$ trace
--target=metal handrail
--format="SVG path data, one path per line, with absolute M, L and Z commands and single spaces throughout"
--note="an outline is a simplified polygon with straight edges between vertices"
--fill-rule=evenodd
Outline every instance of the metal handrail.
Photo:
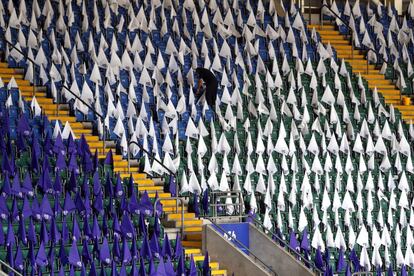
M 350 27 L 351 26 L 347 23 L 326 4 L 322 4 L 321 8 L 320 9 L 320 21 L 322 26 L 323 24 L 323 8 L 325 7 L 337 18 L 345 25 L 350 32 L 351 38 L 351 55 L 353 60 L 354 54 L 354 30 Z
M 0 264 L 6 267 L 11 271 L 17 276 L 22 276 L 22 274 L 8 264 L 2 260 L 0 260 Z
M 103 145 L 104 151 L 105 153 L 106 142 L 105 127 L 105 117 L 101 114 L 95 110 L 95 108 L 90 105 L 81 98 L 76 94 L 68 87 L 64 84 L 62 84 L 62 88 L 66 90 L 83 104 L 89 108 L 92 112 L 102 120 L 104 129 L 103 132 Z M 135 144 L 152 159 L 159 163 L 162 166 L 171 174 L 176 178 L 176 174 L 169 169 L 159 160 L 153 155 L 142 147 L 142 146 L 134 141 L 129 141 L 128 145 L 128 149 L 130 144 Z M 34 73 L 36 64 L 34 60 L 30 58 L 30 57 L 15 46 L 9 41 L 5 39 L 6 43 L 8 43 L 10 46 L 21 54 L 29 61 L 33 64 L 33 71 Z M 130 172 L 130 168 L 129 151 L 128 152 L 128 172 Z M 35 96 L 35 85 L 33 82 L 33 95 Z M 33 81 L 35 80 L 35 75 L 33 72 Z M 59 95 L 57 95 L 57 99 L 59 99 Z M 59 103 L 56 104 L 59 105 Z
M 294 254 L 296 258 L 300 258 L 300 260 L 313 270 L 320 274 L 323 274 L 323 271 L 318 268 L 310 261 L 303 255 L 295 249 L 290 246 L 287 242 L 282 239 L 275 233 L 271 231 L 266 229 L 264 225 L 254 217 L 249 217 L 249 219 L 251 219 L 257 224 L 264 229 L 270 233 L 272 237 L 274 237 L 279 243 L 283 245 L 283 247 L 288 248 L 288 253 Z
M 352 46 L 353 44 L 353 33 L 354 31 L 346 21 L 345 21 L 337 14 L 326 4 L 322 4 L 321 8 L 320 9 L 320 21 L 322 26 L 323 24 L 323 15 L 322 11 L 324 7 L 328 9 L 332 14 L 333 15 L 341 21 L 347 28 L 347 29 L 351 31 L 352 37 Z M 376 53 L 378 57 L 388 64 L 390 63 L 388 61 L 387 63 L 377 50 L 371 47 L 364 45 L 364 47 L 368 49 L 368 51 L 370 50 Z M 352 13 L 351 16 L 353 16 Z
M 68 92 L 85 105 L 97 116 L 102 120 L 103 124 L 103 128 L 104 128 L 102 137 L 103 141 L 103 147 L 105 153 L 106 144 L 105 125 L 105 123 L 104 116 L 96 111 L 92 106 L 87 103 L 76 94 L 68 87 L 64 84 L 62 84 L 62 87 L 68 91 Z M 3 40 L 8 44 L 14 49 L 24 56 L 27 60 L 31 62 L 33 66 L 33 96 L 37 95 L 36 94 L 35 86 L 35 66 L 37 65 L 33 59 L 32 59 L 26 54 L 19 49 L 9 41 L 6 39 Z M 57 104 L 57 115 L 60 113 L 58 112 L 60 103 L 59 102 L 59 96 L 57 93 L 56 97 L 57 101 L 56 106 Z
M 235 242 L 237 245 L 241 247 L 249 253 L 246 255 L 254 257 L 254 259 L 259 261 L 267 270 L 277 276 L 278 275 L 276 271 L 270 266 L 269 266 L 262 260 L 258 257 L 247 247 L 237 239 L 232 237 L 231 241 Z M 228 232 L 219 225 L 209 218 L 205 218 L 208 219 L 216 228 L 217 229 L 219 230 L 224 234 Z
M 184 237 L 184 207 L 185 209 L 184 199 L 180 197 L 168 197 L 166 198 L 159 198 L 155 200 L 154 205 L 154 214 L 155 216 L 157 203 L 161 201 L 162 200 L 176 200 L 176 213 L 178 213 L 178 201 L 180 201 L 181 205 L 181 228 L 180 226 L 181 237 Z
M 242 193 L 239 191 L 225 191 L 227 192 L 219 191 L 213 191 L 209 192 L 209 196 L 210 195 L 212 199 L 210 204 L 208 205 L 213 208 L 213 212 L 211 216 L 207 215 L 204 216 L 209 218 L 215 220 L 221 217 L 223 217 L 217 214 L 217 212 L 216 208 L 219 207 L 234 206 L 235 208 L 238 207 L 238 213 L 237 217 L 239 218 L 239 221 L 241 221 L 243 217 L 243 202 Z M 233 202 L 229 204 L 225 203 L 217 203 L 218 200 L 228 198 L 228 197 L 233 198 L 237 198 L 239 199 L 239 203 L 235 203 Z M 230 215 L 225 217 L 231 217 L 235 217 L 237 216 Z
M 320 21 L 322 26 L 323 24 L 323 8 L 327 8 L 331 13 L 334 17 L 338 18 L 347 28 L 347 29 L 351 31 L 351 37 L 352 35 L 351 42 L 352 50 L 351 54 L 353 59 L 354 41 L 354 31 L 347 22 L 346 22 L 337 14 L 326 4 L 322 4 L 321 8 L 320 9 Z M 390 62 L 385 60 L 379 52 L 375 49 L 371 47 L 364 45 L 364 46 L 367 50 L 367 56 L 369 51 L 372 51 L 376 53 L 377 58 L 382 59 L 383 63 L 387 63 L 387 68 L 390 64 Z M 366 71 L 368 75 L 369 72 L 369 64 L 368 55 L 366 58 L 367 62 L 367 66 Z M 402 101 L 402 93 L 400 93 L 400 101 Z M 393 72 L 392 81 L 394 81 L 394 73 Z M 350 15 L 353 16 L 353 14 Z M 379 63 L 378 61 L 377 64 Z
M 146 154 L 153 160 L 157 162 L 158 163 L 172 175 L 175 177 L 176 177 L 176 174 L 163 164 L 163 162 L 158 159 L 148 151 L 141 145 L 138 143 L 134 141 L 129 141 L 128 144 L 128 155 L 127 153 L 128 161 L 128 170 L 130 173 L 130 164 L 129 147 L 131 144 L 135 144 L 136 145 Z
M 11 42 L 4 38 L 4 41 L 14 49 L 22 55 L 29 61 L 33 64 L 32 71 L 33 69 L 33 87 L 32 96 L 35 96 L 35 76 L 34 78 L 35 72 L 35 66 L 36 64 L 34 60 L 29 57 L 28 56 L 28 55 L 23 52 L 11 43 Z

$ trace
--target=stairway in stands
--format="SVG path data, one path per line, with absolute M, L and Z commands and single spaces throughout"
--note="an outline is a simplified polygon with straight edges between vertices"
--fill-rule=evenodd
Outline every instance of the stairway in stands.
M 47 97 L 46 91 L 45 87 L 35 87 L 35 97 L 43 112 L 54 125 L 54 121 L 58 120 L 63 127 L 68 121 L 77 139 L 84 135 L 92 153 L 97 149 L 99 159 L 105 159 L 108 152 L 112 150 L 114 172 L 120 173 L 121 178 L 133 177 L 135 183 L 138 187 L 139 191 L 147 191 L 150 198 L 154 198 L 157 191 L 160 198 L 166 198 L 171 197 L 171 193 L 165 193 L 163 185 L 158 185 L 144 173 L 139 173 L 138 163 L 132 161 L 129 169 L 128 163 L 122 156 L 115 153 L 115 144 L 111 141 L 106 141 L 106 148 L 98 136 L 93 135 L 90 122 L 77 122 L 75 117 L 70 115 L 69 106 L 65 104 L 58 105 L 54 103 L 52 98 Z M 190 213 L 185 210 L 184 219 L 184 237 L 182 243 L 188 258 L 192 255 L 195 261 L 203 261 L 204 257 L 201 252 L 201 242 L 202 220 L 196 218 L 194 213 Z M 7 63 L 0 62 L 0 76 L 5 86 L 14 77 L 22 96 L 29 104 L 33 98 L 33 87 L 30 82 L 24 79 L 23 69 L 15 68 L 9 68 Z M 181 228 L 181 213 L 180 204 L 177 211 L 175 200 L 167 200 L 165 199 L 160 201 L 163 205 L 163 209 L 166 214 L 166 224 L 174 228 Z M 218 262 L 210 262 L 211 272 L 212 275 L 227 275 L 226 270 L 220 268 Z
M 355 49 L 352 55 L 352 47 L 349 39 L 341 34 L 338 30 L 336 30 L 334 25 L 328 24 L 326 25 L 308 25 L 310 29 L 314 28 L 320 35 L 322 41 L 326 46 L 329 42 L 335 50 L 339 59 L 343 59 L 352 66 L 352 71 L 356 73 L 360 73 L 363 78 L 367 80 L 370 89 L 377 87 L 378 92 L 382 94 L 386 103 L 391 104 L 400 111 L 404 120 L 408 123 L 412 120 L 414 121 L 414 105 L 405 106 L 407 105 L 401 105 L 401 91 L 389 80 L 385 79 L 385 77 L 379 70 L 375 68 L 375 65 L 368 65 L 363 52 Z

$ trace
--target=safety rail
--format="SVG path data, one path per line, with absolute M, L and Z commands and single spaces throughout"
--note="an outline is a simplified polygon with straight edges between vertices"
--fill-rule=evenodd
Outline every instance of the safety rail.
M 226 217 L 226 218 L 237 217 L 241 222 L 244 216 L 243 211 L 243 196 L 241 192 L 239 191 L 225 191 L 227 192 L 219 191 L 210 191 L 209 194 L 211 199 L 210 202 L 209 206 L 213 208 L 212 215 L 206 214 L 204 214 L 204 217 L 211 219 L 216 220 L 219 218 Z M 218 208 L 222 207 L 227 208 L 227 206 L 235 206 L 234 210 L 238 209 L 237 215 L 226 215 L 220 216 L 217 211 Z M 226 203 L 227 202 L 222 203 L 220 199 L 228 199 L 226 198 L 237 199 L 238 199 L 238 202 Z
M 324 8 L 328 9 L 331 14 L 336 18 L 339 19 L 350 32 L 352 37 L 351 39 L 352 53 L 352 58 L 353 56 L 353 51 L 355 46 L 354 44 L 354 40 L 355 30 L 344 20 L 334 11 L 326 4 L 322 4 L 321 8 L 320 9 L 320 23 L 322 27 L 323 25 L 323 18 L 324 14 L 323 10 Z M 384 59 L 377 50 L 369 46 L 364 45 L 364 46 L 367 50 L 367 55 L 369 51 L 372 51 L 376 53 L 377 57 L 377 58 L 382 59 L 384 63 L 388 64 L 390 63 L 384 60 Z M 369 61 L 367 58 L 367 74 L 368 72 Z M 377 64 L 379 63 L 378 61 Z
M 154 156 L 148 151 L 140 144 L 134 141 L 129 141 L 128 144 L 128 149 L 130 145 L 133 144 L 137 145 L 140 149 L 152 159 L 158 163 L 165 169 L 167 170 L 169 174 L 174 176 L 175 177 L 176 177 L 176 173 L 175 173 L 166 166 L 158 159 Z M 130 166 L 129 162 L 130 157 L 128 153 L 128 168 L 130 171 Z
M 253 257 L 255 261 L 256 260 L 259 261 L 262 266 L 270 273 L 277 276 L 278 275 L 276 271 L 272 268 L 274 267 L 269 266 L 262 260 L 252 252 L 252 251 L 236 238 L 232 237 L 231 241 L 235 243 L 248 253 L 247 255 Z M 223 234 L 227 234 L 227 231 L 221 227 L 221 226 L 211 219 L 209 218 L 205 218 L 208 220 L 214 225 L 215 229 L 220 231 Z
M 164 198 L 159 198 L 155 200 L 154 205 L 154 215 L 155 217 L 157 203 L 161 201 L 162 200 L 176 200 L 176 213 L 178 213 L 178 201 L 180 201 L 181 205 L 181 222 L 180 231 L 182 239 L 184 236 L 184 216 L 185 210 L 184 212 L 185 204 L 184 199 L 181 197 L 168 197 Z
M 341 21 L 347 28 L 351 33 L 351 55 L 353 60 L 354 54 L 354 40 L 355 30 L 353 30 L 349 24 L 344 20 L 334 11 L 326 4 L 322 4 L 321 8 L 320 9 L 320 23 L 322 27 L 323 25 L 324 8 L 328 9 L 333 16 Z M 390 62 L 386 61 L 379 52 L 375 49 L 369 46 L 363 45 L 367 50 L 366 57 L 366 72 L 368 75 L 369 71 L 369 62 L 368 55 L 369 51 L 373 51 L 376 55 L 377 56 L 377 60 L 376 64 L 380 64 L 380 62 L 378 62 L 378 59 L 382 59 L 383 63 L 386 63 L 388 68 L 390 64 Z M 393 69 L 392 80 L 393 83 L 395 79 L 395 73 Z M 400 91 L 400 103 L 402 100 L 402 94 Z M 353 14 L 350 15 L 353 16 Z
M 96 109 L 85 101 L 64 84 L 62 84 L 62 88 L 69 92 L 73 96 L 83 104 L 89 108 L 94 114 L 100 118 L 103 124 L 103 131 L 102 135 L 103 147 L 104 153 L 106 148 L 106 129 L 105 120 L 105 116 L 96 111 Z M 6 39 L 3 40 L 14 49 L 26 58 L 30 62 L 32 63 L 33 73 L 33 90 L 32 95 L 35 96 L 36 94 L 36 84 L 35 69 L 37 65 L 36 62 L 27 55 Z M 140 145 L 133 141 L 128 142 L 128 149 L 130 144 L 135 144 L 139 146 L 141 150 L 147 154 L 151 159 L 156 161 L 160 164 L 172 175 L 177 176 L 169 169 L 159 160 L 156 157 L 146 150 Z M 56 111 L 57 117 L 59 114 L 60 96 L 57 92 L 56 99 Z M 129 149 L 128 151 L 128 172 L 130 172 Z
M 62 84 L 62 87 L 78 100 L 83 104 L 89 108 L 92 112 L 102 120 L 103 124 L 103 135 L 102 133 L 103 147 L 105 153 L 106 146 L 105 123 L 104 116 L 96 111 L 92 106 L 87 103 L 75 93 L 68 87 L 64 84 Z M 33 73 L 33 84 L 32 82 L 33 89 L 32 96 L 35 97 L 36 95 L 36 82 L 35 69 L 37 65 L 36 62 L 23 52 L 6 39 L 4 39 L 5 42 L 22 55 L 30 62 L 32 63 Z M 59 116 L 60 98 L 60 96 L 57 92 L 56 97 L 56 115 Z
M 5 267 L 13 273 L 14 273 L 15 276 L 22 276 L 22 274 L 8 264 L 2 260 L 0 260 L 0 265 L 4 266 Z
M 287 252 L 295 257 L 304 263 L 305 263 L 306 266 L 319 275 L 323 275 L 324 272 L 315 266 L 315 264 L 310 261 L 303 255 L 294 248 L 291 247 L 287 242 L 282 239 L 275 233 L 267 229 L 262 223 L 262 222 L 251 216 L 247 217 L 253 221 L 255 226 L 259 226 L 263 229 L 261 230 L 266 233 L 266 232 L 270 234 L 273 239 L 274 239 L 285 248 Z
M 347 22 L 346 22 L 327 5 L 323 3 L 320 9 L 320 23 L 322 27 L 323 25 L 323 18 L 324 14 L 323 9 L 325 8 L 329 10 L 333 16 L 339 19 L 347 28 L 350 33 L 351 39 L 351 56 L 353 60 L 354 54 L 354 46 L 355 48 L 354 41 L 354 31 Z

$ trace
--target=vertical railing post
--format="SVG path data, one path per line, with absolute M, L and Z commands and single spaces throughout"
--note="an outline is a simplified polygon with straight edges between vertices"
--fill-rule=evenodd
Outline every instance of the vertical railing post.
M 59 106 L 60 102 L 59 95 L 57 89 L 56 90 L 56 116 L 59 116 Z
M 184 202 L 182 198 L 179 198 L 177 197 L 178 200 L 176 201 L 180 200 L 181 204 L 181 225 L 182 223 L 181 228 L 181 235 L 183 238 L 184 234 Z
M 323 26 L 323 10 L 324 6 L 323 3 L 320 9 L 320 16 L 319 14 L 320 18 L 320 23 L 319 21 L 320 26 Z
M 351 33 L 351 58 L 353 61 L 354 57 L 354 30 L 351 28 L 350 27 Z
M 308 12 L 309 24 L 311 24 L 311 0 L 308 0 Z
M 128 172 L 130 175 L 130 157 L 129 146 L 128 144 L 127 151 L 127 156 L 128 168 Z
M 33 63 L 32 72 L 33 70 L 32 74 L 33 72 L 33 87 L 32 96 L 35 97 L 36 91 L 35 87 L 36 85 L 35 69 L 35 63 Z
M 102 137 L 103 135 L 102 139 L 103 137 L 103 155 L 106 155 L 105 151 L 106 147 L 106 130 L 105 121 L 105 117 L 103 120 L 103 132 Z
M 158 198 L 154 203 L 154 216 L 156 213 L 156 209 L 157 203 L 161 201 L 162 200 L 176 200 L 178 206 L 178 201 L 180 201 L 181 205 L 181 225 L 180 229 L 181 237 L 182 239 L 184 236 L 184 206 L 184 202 L 183 198 L 177 197 L 171 197 L 167 198 Z M 178 213 L 178 208 L 176 211 L 177 215 Z

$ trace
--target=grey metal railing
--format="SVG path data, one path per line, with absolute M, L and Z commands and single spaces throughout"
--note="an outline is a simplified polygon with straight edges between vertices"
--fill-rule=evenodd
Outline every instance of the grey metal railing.
M 355 45 L 354 44 L 354 36 L 357 32 L 351 28 L 351 26 L 334 11 L 326 4 L 322 4 L 321 8 L 320 9 L 320 17 L 321 27 L 323 24 L 323 17 L 324 15 L 323 10 L 324 8 L 328 9 L 333 16 L 341 21 L 351 33 L 352 38 L 351 39 L 352 52 L 351 54 L 353 59 L 354 53 L 353 55 Z M 379 60 L 382 60 L 382 62 L 387 64 L 387 69 L 390 65 L 392 66 L 389 61 L 386 61 L 380 53 L 375 49 L 369 46 L 365 45 L 364 46 L 367 50 L 366 59 L 367 63 L 366 64 L 366 72 L 368 75 L 369 71 L 369 62 L 368 55 L 369 51 L 373 51 L 376 55 L 377 56 L 377 60 L 376 64 L 380 64 Z M 395 79 L 395 73 L 393 69 L 392 80 L 393 83 Z M 402 93 L 400 93 L 400 102 L 402 99 Z M 350 15 L 353 17 L 353 14 Z
M 168 173 L 169 173 L 175 177 L 176 177 L 176 173 L 175 173 L 166 166 L 163 163 L 163 162 L 158 159 L 152 154 L 148 151 L 140 144 L 134 141 L 129 141 L 128 144 L 128 149 L 131 144 L 137 145 L 140 149 L 141 150 L 146 154 L 153 160 L 160 164 L 164 169 L 168 171 Z M 128 153 L 128 168 L 130 171 L 130 157 Z
M 105 119 L 103 115 L 98 112 L 91 106 L 64 84 L 62 84 L 62 87 L 83 104 L 89 108 L 92 112 L 102 120 L 103 124 L 103 132 L 102 136 L 104 153 L 105 155 L 106 142 L 105 127 Z M 36 70 L 35 69 L 37 65 L 36 64 L 34 60 L 32 59 L 26 54 L 19 49 L 9 41 L 5 39 L 3 40 L 10 46 L 17 51 L 22 55 L 31 63 L 32 63 L 33 73 L 33 84 L 32 82 L 33 89 L 32 96 L 36 96 L 36 78 L 35 74 Z M 56 99 L 56 115 L 59 116 L 60 96 L 57 92 Z
M 95 108 L 86 102 L 69 88 L 69 87 L 62 83 L 61 87 L 68 92 L 83 104 L 89 108 L 94 114 L 100 118 L 103 124 L 103 132 L 102 136 L 104 153 L 105 155 L 106 143 L 106 130 L 105 119 L 104 115 L 97 112 Z M 26 54 L 15 46 L 15 45 L 8 40 L 4 39 L 6 43 L 25 57 L 28 61 L 32 63 L 33 71 L 33 96 L 37 95 L 36 94 L 35 86 L 36 86 L 35 82 L 36 78 L 35 73 L 35 67 L 37 66 L 34 60 L 32 59 Z M 176 178 L 176 174 L 169 169 L 159 160 L 156 157 L 146 150 L 139 144 L 131 140 L 128 144 L 128 148 L 130 144 L 135 144 L 153 160 L 154 160 L 160 164 L 171 174 Z M 56 98 L 57 102 L 57 116 L 60 104 L 59 99 L 59 95 L 58 93 Z M 130 172 L 129 149 L 128 151 L 128 172 Z
M 253 258 L 254 260 L 259 262 L 261 266 L 263 266 L 270 274 L 278 276 L 276 275 L 278 275 L 274 268 L 270 266 L 269 266 L 262 260 L 252 252 L 252 251 L 236 238 L 232 237 L 231 241 L 235 243 L 236 244 L 248 253 L 247 255 Z M 228 233 L 227 232 L 227 231 L 221 227 L 221 226 L 211 219 L 209 218 L 207 218 L 214 226 L 216 230 L 219 230 L 223 235 Z
M 22 274 L 8 264 L 6 263 L 2 260 L 0 260 L 0 264 L 5 267 L 10 271 L 13 273 L 14 273 L 15 276 L 22 276 Z
M 236 215 L 225 215 L 226 218 L 227 217 L 238 217 L 241 222 L 244 216 L 243 211 L 243 196 L 241 192 L 239 191 L 225 191 L 227 192 L 219 191 L 210 191 L 209 194 L 211 199 L 210 202 L 209 206 L 213 208 L 212 215 L 205 214 L 205 217 L 208 217 L 210 219 L 215 220 L 219 218 L 224 216 L 220 216 L 220 214 L 218 214 L 217 209 L 221 207 L 226 208 L 229 206 L 234 206 L 235 211 L 237 209 Z M 238 202 L 226 203 L 227 202 L 222 203 L 221 200 L 224 199 L 229 198 L 229 197 L 233 199 L 238 199 Z
M 29 57 L 23 52 L 11 43 L 11 42 L 4 38 L 4 41 L 15 50 L 26 58 L 26 59 L 32 63 L 33 77 L 33 87 L 32 96 L 35 96 L 36 91 L 35 90 L 35 82 L 34 84 L 35 78 L 35 66 L 36 64 L 34 60 Z
M 154 203 L 154 214 L 155 216 L 157 203 L 161 201 L 162 200 L 175 200 L 176 202 L 176 213 L 178 213 L 178 201 L 180 201 L 181 205 L 181 223 L 180 227 L 181 237 L 184 237 L 184 215 L 185 211 L 184 210 L 185 206 L 184 199 L 181 197 L 167 197 L 165 198 L 158 198 Z

